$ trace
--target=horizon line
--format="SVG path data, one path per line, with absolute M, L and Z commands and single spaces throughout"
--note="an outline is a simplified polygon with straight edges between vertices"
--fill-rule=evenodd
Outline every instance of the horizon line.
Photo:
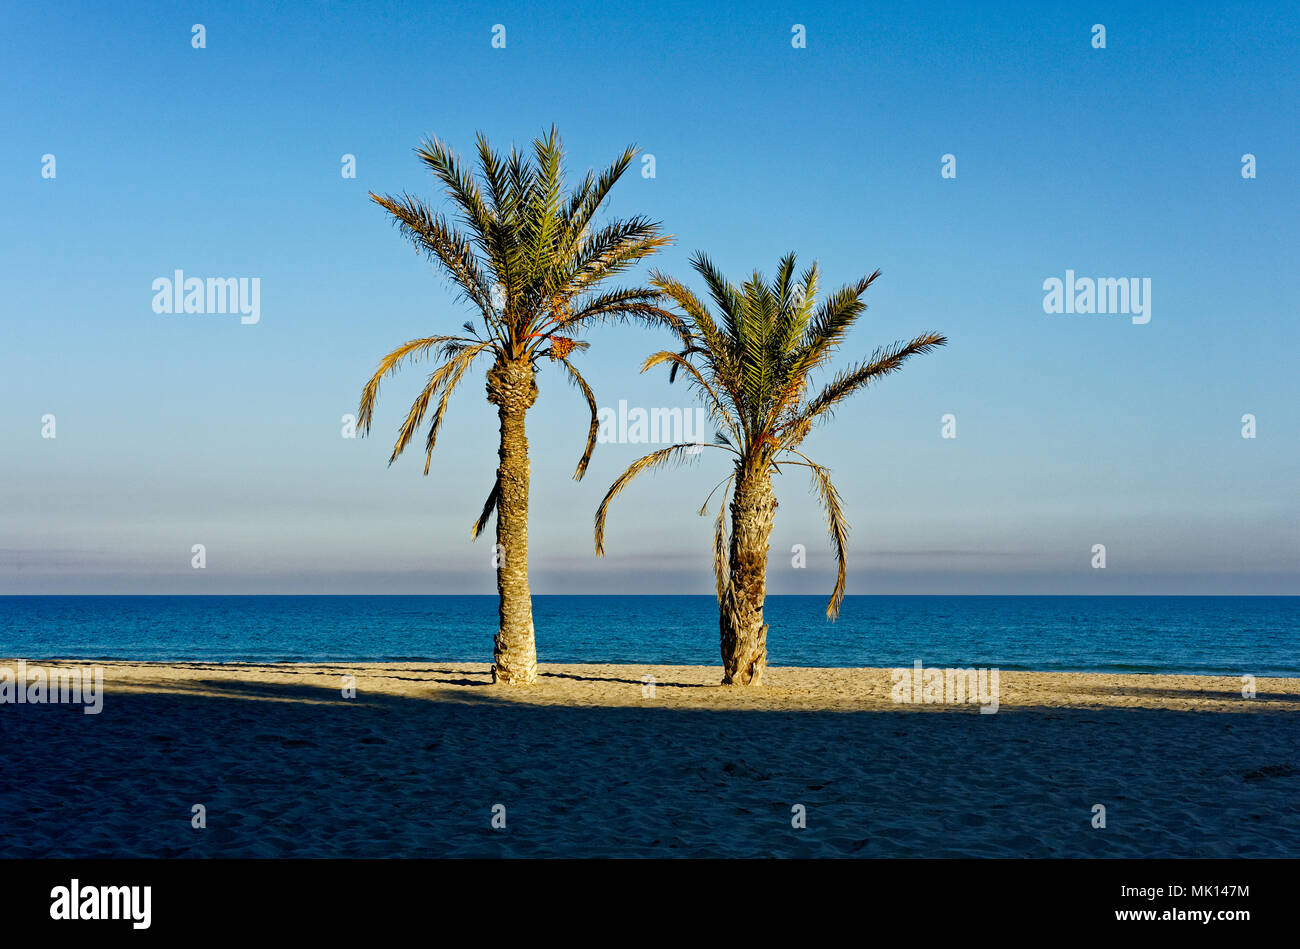
M 1049 598 L 1063 597 L 1084 598 L 1198 598 L 1300 597 L 1300 593 L 1168 593 L 1153 594 L 1135 593 L 1030 593 L 869 593 L 865 594 L 845 594 L 844 599 L 876 597 Z M 0 598 L 109 597 L 295 597 L 474 597 L 500 599 L 497 593 L 466 594 L 454 593 L 0 593 Z M 547 593 L 543 594 L 530 594 L 530 598 L 571 597 L 640 597 L 644 598 L 695 597 L 717 599 L 713 593 Z M 768 594 L 765 599 L 796 598 L 826 599 L 826 594 Z

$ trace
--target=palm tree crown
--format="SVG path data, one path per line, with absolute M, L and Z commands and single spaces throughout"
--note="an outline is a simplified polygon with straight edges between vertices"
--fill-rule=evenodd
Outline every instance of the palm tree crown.
M 828 419 L 843 400 L 899 368 L 912 356 L 946 344 L 945 336 L 930 332 L 876 350 L 866 359 L 842 370 L 812 395 L 809 377 L 828 363 L 865 306 L 862 296 L 879 276 L 878 270 L 817 302 L 818 269 L 815 263 L 796 278 L 795 254 L 784 256 L 770 285 L 757 272 L 739 288 L 723 277 L 705 254 L 697 253 L 690 262 L 706 285 L 717 315 L 679 281 L 655 271 L 651 285 L 673 300 L 686 316 L 677 329 L 681 350 L 656 352 L 645 361 L 642 372 L 660 364 L 670 365 L 670 380 L 683 373 L 703 400 L 718 431 L 714 446 L 734 455 L 735 471 L 712 491 L 735 482 L 738 487 L 767 479 L 784 465 L 806 467 L 825 512 L 838 566 L 837 580 L 826 613 L 836 619 L 844 596 L 848 526 L 829 470 L 797 450 L 815 426 Z M 642 457 L 613 483 L 596 516 L 596 549 L 602 555 L 604 527 L 609 504 L 640 472 L 689 459 L 689 445 L 680 443 Z M 730 583 L 725 500 L 715 520 L 714 561 L 719 600 Z
M 477 136 L 478 176 L 471 174 L 446 144 L 431 138 L 415 151 L 443 185 L 455 206 L 458 222 L 433 212 L 426 203 L 410 195 L 369 197 L 388 211 L 418 252 L 426 254 L 453 282 L 461 298 L 473 305 L 479 320 L 464 323 L 465 335 L 436 335 L 410 341 L 384 357 L 362 393 L 358 426 L 368 435 L 381 381 L 410 359 L 435 355 L 440 361 L 412 405 L 389 458 L 390 464 L 402 453 L 420 427 L 434 398 L 438 400 L 427 431 L 425 474 L 451 394 L 478 357 L 488 355 L 499 365 L 533 364 L 544 355 L 560 365 L 586 399 L 592 414 L 587 443 L 574 477 L 581 480 L 590 459 L 598 429 L 595 396 L 569 358 L 590 345 L 574 336 L 596 323 L 634 319 L 676 328 L 676 319 L 658 306 L 659 292 L 643 287 L 597 290 L 598 285 L 670 242 L 657 223 L 640 216 L 596 226 L 592 223 L 602 203 L 638 152 L 630 146 L 599 175 L 589 171 L 576 189 L 566 195 L 561 142 L 555 129 L 534 141 L 532 161 L 513 147 L 507 157 L 493 151 L 483 135 Z M 474 528 L 477 535 L 490 509 Z

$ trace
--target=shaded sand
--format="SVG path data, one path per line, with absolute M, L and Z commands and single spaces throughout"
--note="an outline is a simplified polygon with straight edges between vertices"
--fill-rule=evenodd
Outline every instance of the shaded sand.
M 540 684 L 527 688 L 492 686 L 484 664 L 425 663 L 256 665 L 104 663 L 106 695 L 102 715 L 84 715 L 79 706 L 0 705 L 0 854 L 7 856 L 488 856 L 1033 856 L 1300 857 L 1300 679 L 1259 679 L 1256 699 L 1242 699 L 1238 678 L 1001 672 L 999 713 L 981 716 L 974 707 L 893 704 L 888 670 L 771 668 L 762 690 L 721 689 L 718 668 L 616 665 L 543 665 Z M 189 825 L 194 803 L 207 807 L 206 830 Z M 493 805 L 506 805 L 507 829 L 491 829 Z M 1107 828 L 1092 828 L 1092 806 L 1107 807 Z M 807 827 L 791 828 L 794 804 L 806 807 Z M 340 695 L 344 674 L 356 676 L 356 698 Z M 655 678 L 654 696 L 642 694 L 646 674 Z

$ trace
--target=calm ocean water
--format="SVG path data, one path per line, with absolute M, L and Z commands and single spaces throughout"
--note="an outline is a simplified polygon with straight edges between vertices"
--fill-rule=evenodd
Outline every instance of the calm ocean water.
M 826 622 L 824 596 L 778 596 L 768 598 L 769 660 L 773 665 L 901 667 L 919 659 L 929 666 L 996 666 L 1004 669 L 1300 676 L 1300 597 L 1049 597 L 848 596 L 838 622 Z M 497 600 L 491 596 L 0 596 L 0 656 L 35 660 L 56 658 L 239 661 L 393 660 L 490 661 Z M 693 664 L 718 664 L 716 604 L 711 596 L 535 596 L 534 615 L 540 661 Z

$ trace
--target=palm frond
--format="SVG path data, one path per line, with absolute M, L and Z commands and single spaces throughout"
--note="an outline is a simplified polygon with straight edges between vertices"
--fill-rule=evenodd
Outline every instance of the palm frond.
M 896 342 L 890 346 L 877 349 L 866 361 L 841 372 L 791 421 L 790 428 L 796 428 L 804 423 L 810 423 L 828 416 L 837 404 L 877 380 L 899 370 L 912 356 L 923 354 L 946 344 L 947 338 L 937 333 L 925 333 L 906 342 Z
M 629 219 L 612 222 L 579 243 L 570 260 L 564 262 L 563 269 L 558 271 L 555 280 L 558 286 L 543 286 L 543 291 L 567 301 L 584 293 L 600 282 L 625 271 L 647 256 L 672 243 L 672 238 L 661 233 L 660 224 L 643 217 L 634 217 Z
M 424 469 L 425 476 L 429 473 L 432 453 L 451 395 L 476 358 L 491 347 L 492 343 L 482 343 L 476 346 L 467 347 L 453 358 L 447 365 L 448 371 L 441 385 L 441 395 L 426 437 L 426 459 Z
M 712 497 L 716 494 L 719 489 L 730 485 L 736 476 L 733 474 L 718 482 L 706 497 L 701 507 L 697 513 L 699 516 L 703 516 L 707 513 L 707 509 Z
M 643 373 L 656 366 L 666 362 L 672 364 L 691 377 L 694 387 L 706 398 L 710 419 L 728 428 L 738 441 L 743 441 L 742 431 L 738 426 L 733 413 L 728 411 L 715 387 L 706 380 L 695 365 L 686 358 L 672 351 L 660 351 L 647 357 L 640 369 Z
M 426 138 L 416 150 L 417 155 L 442 183 L 458 208 L 463 221 L 480 237 L 485 235 L 491 224 L 492 214 L 483 199 L 483 195 L 472 175 L 463 165 L 450 146 L 435 138 Z
M 695 456 L 694 452 L 689 450 L 699 447 L 697 443 L 679 443 L 648 454 L 637 460 L 616 479 L 598 507 L 595 520 L 595 537 L 596 555 L 601 556 L 605 555 L 603 543 L 606 517 L 610 503 L 623 491 L 625 487 L 641 473 L 659 468 L 671 463 L 680 464 L 692 460 Z
M 566 370 L 568 378 L 582 393 L 588 404 L 591 414 L 591 418 L 587 440 L 585 448 L 574 475 L 574 480 L 581 480 L 585 473 L 595 448 L 597 437 L 599 431 L 598 408 L 594 394 L 585 380 L 573 365 L 565 357 L 557 360 L 562 363 Z
M 410 341 L 385 356 L 381 361 L 376 371 L 363 388 L 358 415 L 358 425 L 363 436 L 369 433 L 375 405 L 382 380 L 398 370 L 403 362 L 427 355 L 429 351 L 452 341 L 461 342 L 473 342 L 462 337 L 448 336 L 433 336 Z
M 827 518 L 827 524 L 834 548 L 837 564 L 837 579 L 827 609 L 827 617 L 831 620 L 837 620 L 844 596 L 846 584 L 846 552 L 849 527 L 843 513 L 840 495 L 830 479 L 828 469 L 809 461 L 809 467 L 814 485 Z
M 477 134 L 471 161 L 462 160 L 443 140 L 426 138 L 415 152 L 441 185 L 452 206 L 442 215 L 411 194 L 370 196 L 393 220 L 407 239 L 459 287 L 460 296 L 477 310 L 482 322 L 465 321 L 464 336 L 417 339 L 387 356 L 362 392 L 360 424 L 363 435 L 369 431 L 381 381 L 407 358 L 438 352 L 442 359 L 408 412 L 389 463 L 402 452 L 432 411 L 426 442 L 426 474 L 450 397 L 478 355 L 491 350 L 500 362 L 536 362 L 543 355 L 563 362 L 593 411 L 585 450 L 574 477 L 582 478 L 588 467 L 598 429 L 594 393 L 567 359 L 570 353 L 589 346 L 576 335 L 589 325 L 632 320 L 681 332 L 681 322 L 655 289 L 644 287 L 605 289 L 605 283 L 670 242 L 658 223 L 641 216 L 594 225 L 598 211 L 635 156 L 636 148 L 628 147 L 601 171 L 588 170 L 570 192 L 566 183 L 564 152 L 557 130 L 552 126 L 523 151 L 512 146 L 507 153 L 493 149 L 484 134 Z
M 709 257 L 702 252 L 696 252 L 691 261 L 692 266 L 704 280 L 712 298 L 722 318 L 722 324 L 732 340 L 739 341 L 742 337 L 738 324 L 743 308 L 739 291 L 720 272 Z
M 654 270 L 650 285 L 672 301 L 683 315 L 678 332 L 679 350 L 653 352 L 643 363 L 642 372 L 661 364 L 670 365 L 670 381 L 682 373 L 699 393 L 719 429 L 713 445 L 735 454 L 737 469 L 765 480 L 788 464 L 808 466 L 825 515 L 839 570 L 826 615 L 837 618 L 845 595 L 848 527 L 840 496 L 826 468 L 810 461 L 795 449 L 819 418 L 827 417 L 838 403 L 869 383 L 900 368 L 907 359 L 945 344 L 945 338 L 931 332 L 877 351 L 866 362 L 843 371 L 812 400 L 808 401 L 809 375 L 828 362 L 866 306 L 863 296 L 879 276 L 879 270 L 843 287 L 817 303 L 819 272 L 815 262 L 796 279 L 796 255 L 784 255 L 770 283 L 758 271 L 738 287 L 727 279 L 704 253 L 696 252 L 690 262 L 704 284 L 713 308 L 679 281 Z M 604 521 L 609 502 L 641 471 L 671 459 L 672 448 L 643 457 L 615 482 L 597 512 L 596 550 L 602 553 Z M 715 520 L 714 550 L 715 574 L 720 602 L 728 582 L 726 502 Z M 789 451 L 804 461 L 785 460 L 781 452 Z M 707 512 L 716 486 L 699 510 Z
M 584 183 L 584 187 L 575 191 L 568 213 L 570 231 L 574 239 L 581 239 L 582 234 L 586 232 L 600 207 L 608 196 L 614 185 L 619 181 L 638 153 L 634 146 L 629 146 L 597 177 L 593 180 L 590 175 Z
M 881 274 L 877 269 L 867 277 L 859 279 L 856 283 L 844 286 L 828 297 L 819 305 L 806 326 L 800 345 L 792 355 L 792 371 L 805 375 L 823 364 L 842 341 L 846 333 L 867 306 L 860 298 Z
M 500 495 L 500 482 L 498 478 L 494 485 L 484 505 L 481 515 L 471 529 L 471 535 L 475 540 L 480 535 L 497 506 Z
M 543 324 L 541 328 L 550 333 L 561 331 L 570 333 L 577 332 L 599 325 L 634 322 L 653 327 L 664 327 L 676 333 L 680 325 L 679 318 L 661 305 L 661 298 L 657 291 L 644 288 L 617 288 L 584 298 L 571 310 Z
M 383 196 L 370 192 L 371 199 L 390 213 L 404 236 L 421 252 L 443 266 L 456 285 L 461 295 L 482 311 L 490 307 L 491 289 L 483 269 L 473 252 L 470 240 L 441 216 L 434 213 L 420 200 L 405 194 L 398 196 Z
M 564 229 L 563 208 L 564 175 L 562 162 L 563 152 L 556 128 L 552 126 L 547 136 L 534 140 L 535 170 L 532 180 L 534 186 L 530 192 L 523 221 L 523 236 L 530 285 L 544 283 L 554 271 L 556 245 Z
M 729 541 L 726 517 L 726 510 L 727 506 L 725 498 L 715 519 L 713 545 L 713 563 L 715 575 L 715 584 L 717 599 L 720 606 L 723 604 L 726 591 L 729 585 L 730 575 L 728 549 Z

